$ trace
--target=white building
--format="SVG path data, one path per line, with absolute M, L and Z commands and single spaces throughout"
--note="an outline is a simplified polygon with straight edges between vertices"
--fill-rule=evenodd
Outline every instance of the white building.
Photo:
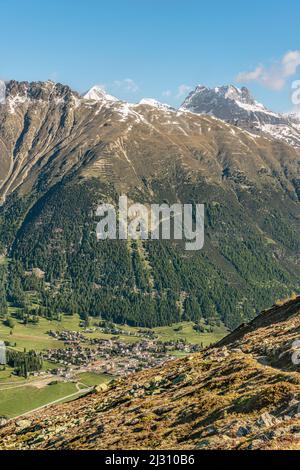
M 4 342 L 2 341 L 0 341 L 0 365 L 6 365 L 6 347 Z

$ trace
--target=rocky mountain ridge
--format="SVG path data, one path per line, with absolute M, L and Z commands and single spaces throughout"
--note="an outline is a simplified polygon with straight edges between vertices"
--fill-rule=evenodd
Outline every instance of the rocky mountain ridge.
M 224 121 L 247 130 L 252 133 L 257 134 L 264 135 L 268 138 L 277 139 L 285 142 L 297 148 L 300 148 L 300 121 L 298 116 L 281 114 L 270 111 L 263 105 L 255 100 L 251 95 L 249 90 L 244 87 L 240 89 L 232 85 L 213 88 L 208 88 L 199 84 L 189 95 L 184 101 L 181 108 L 198 114 L 211 115 Z
M 157 326 L 184 319 L 196 320 L 204 316 L 212 321 L 221 320 L 231 329 L 253 316 L 277 298 L 289 295 L 299 287 L 300 220 L 299 213 L 300 183 L 300 150 L 277 140 L 254 134 L 209 115 L 198 115 L 184 109 L 176 110 L 149 100 L 133 105 L 109 97 L 96 87 L 83 98 L 66 86 L 49 82 L 26 83 L 10 82 L 6 84 L 6 101 L 0 108 L 0 253 L 20 262 L 25 272 L 37 268 L 45 273 L 45 282 L 53 286 L 53 300 L 58 286 L 63 286 L 72 304 L 65 307 L 81 314 L 99 315 L 103 310 L 110 319 L 117 322 L 128 321 L 135 325 Z M 95 238 L 95 209 L 100 202 L 117 202 L 119 194 L 127 194 L 131 201 L 145 203 L 204 203 L 206 207 L 205 247 L 202 251 L 189 254 L 177 243 L 109 243 L 97 244 Z M 43 289 L 41 298 L 47 295 Z

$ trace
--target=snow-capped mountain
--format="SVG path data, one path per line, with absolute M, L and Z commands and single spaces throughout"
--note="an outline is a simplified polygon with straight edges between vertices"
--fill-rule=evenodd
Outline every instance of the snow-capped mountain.
M 253 309 L 261 307 L 261 298 L 278 297 L 287 291 L 300 290 L 299 250 L 292 256 L 300 245 L 300 149 L 260 134 L 254 134 L 209 115 L 197 114 L 184 109 L 176 110 L 150 99 L 137 103 L 113 100 L 99 87 L 94 87 L 83 96 L 65 85 L 52 82 L 5 82 L 5 101 L 0 106 L 0 255 L 8 253 L 28 266 L 40 268 L 51 281 L 54 271 L 58 285 L 63 286 L 63 279 L 68 278 L 76 290 L 82 277 L 86 283 L 87 291 L 74 291 L 74 298 L 84 298 L 84 311 L 101 312 L 116 307 L 112 314 L 117 321 L 136 321 L 142 326 L 165 323 L 182 318 L 177 299 L 183 298 L 186 305 L 186 291 L 196 303 L 201 298 L 197 311 L 219 316 L 230 329 L 253 315 Z M 144 248 L 134 244 L 94 245 L 95 221 L 93 216 L 96 205 L 101 201 L 116 203 L 120 194 L 127 194 L 131 200 L 143 203 L 176 203 L 189 204 L 193 201 L 205 204 L 208 223 L 205 251 L 190 255 L 178 244 L 172 242 L 168 250 L 161 244 L 145 244 Z M 253 100 L 245 90 L 240 93 L 233 89 L 221 89 L 218 96 L 243 116 L 244 111 L 249 119 L 258 116 L 265 125 L 289 118 L 274 116 Z M 97 287 L 102 286 L 111 298 L 116 299 L 111 304 Z M 256 272 L 253 283 L 249 282 L 248 269 Z M 245 265 L 245 259 L 255 259 L 252 268 Z M 226 297 L 230 285 L 234 293 L 231 300 Z M 265 280 L 274 276 L 271 295 L 269 284 Z M 166 289 L 170 289 L 170 300 L 165 304 Z M 134 296 L 125 298 L 123 293 L 133 290 Z M 225 296 L 219 313 L 220 293 Z M 217 286 L 212 296 L 211 285 Z M 240 298 L 245 299 L 242 311 Z M 245 112 L 249 105 L 250 117 Z M 116 284 L 121 287 L 116 295 Z M 266 278 L 266 262 L 269 267 Z M 208 277 L 213 284 L 207 285 Z
M 115 102 L 119 101 L 117 98 L 107 93 L 106 92 L 103 88 L 97 85 L 95 85 L 87 92 L 83 95 L 83 98 L 87 100 L 98 101 L 108 101 Z
M 172 110 L 176 111 L 171 106 L 165 103 L 161 103 L 161 102 L 155 99 L 151 98 L 143 98 L 139 103 L 139 105 L 144 105 L 160 109 L 165 110 Z
M 181 109 L 190 111 L 199 114 L 208 114 L 253 133 L 259 134 L 262 133 L 273 138 L 282 140 L 296 147 L 300 147 L 300 119 L 295 115 L 285 115 L 273 112 L 269 110 L 262 104 L 256 101 L 251 95 L 248 89 L 244 87 L 240 89 L 232 85 L 213 88 L 208 88 L 199 84 L 188 96 L 182 104 Z
M 145 118 L 144 114 L 155 113 L 157 119 L 168 119 L 169 126 L 174 126 L 181 114 L 191 113 L 193 114 L 208 115 L 256 135 L 262 135 L 268 138 L 280 140 L 296 148 L 300 148 L 300 114 L 281 114 L 273 112 L 257 101 L 252 97 L 248 89 L 244 87 L 240 89 L 232 85 L 213 88 L 211 89 L 201 85 L 197 86 L 187 97 L 180 108 L 176 110 L 169 105 L 152 98 L 145 98 L 137 103 L 129 103 L 121 100 L 109 94 L 99 85 L 95 85 L 88 91 L 81 95 L 68 87 L 51 81 L 33 83 L 12 81 L 8 82 L 0 81 L 0 104 L 7 104 L 7 108 L 11 115 L 15 113 L 22 104 L 28 105 L 37 101 L 46 103 L 50 100 L 53 105 L 71 103 L 74 108 L 80 107 L 94 110 L 96 115 L 106 108 L 112 112 L 123 122 L 130 118 L 142 122 Z M 171 121 L 169 118 L 170 113 L 174 114 Z

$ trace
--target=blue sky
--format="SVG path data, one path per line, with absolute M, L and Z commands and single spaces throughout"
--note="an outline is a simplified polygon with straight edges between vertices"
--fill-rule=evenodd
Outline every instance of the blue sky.
M 233 0 L 205 1 L 195 0 L 82 0 L 0 0 L 0 38 L 1 42 L 0 77 L 6 79 L 29 80 L 43 80 L 50 79 L 68 84 L 82 93 L 94 84 L 104 85 L 109 92 L 123 99 L 137 101 L 143 97 L 151 97 L 176 105 L 180 103 L 190 88 L 200 83 L 210 87 L 230 83 L 238 84 L 236 79 L 240 75 L 240 85 L 247 85 L 259 100 L 276 110 L 287 111 L 291 108 L 290 92 L 292 79 L 300 79 L 300 38 L 299 32 L 300 2 L 296 0 L 249 1 Z M 293 50 L 293 56 L 286 55 Z

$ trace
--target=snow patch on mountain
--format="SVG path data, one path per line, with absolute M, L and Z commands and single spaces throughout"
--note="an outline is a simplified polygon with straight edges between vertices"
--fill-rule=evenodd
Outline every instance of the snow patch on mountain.
M 111 95 L 106 93 L 104 89 L 97 85 L 94 85 L 88 92 L 83 95 L 83 98 L 86 100 L 97 101 L 116 102 L 120 101 L 117 98 Z
M 244 87 L 240 89 L 232 85 L 213 88 L 213 90 L 202 85 L 198 85 L 195 90 L 190 93 L 180 108 L 192 110 L 195 109 L 198 115 L 197 109 L 199 105 L 198 101 L 203 97 L 203 100 L 210 101 L 212 105 L 218 104 L 218 99 L 229 100 L 241 108 L 249 112 L 262 112 L 273 116 L 277 116 L 277 114 L 269 110 L 262 104 L 255 100 L 251 95 L 248 89 Z M 203 111 L 203 114 L 210 114 L 204 111 Z M 213 112 L 213 105 L 211 110 Z
M 28 97 L 21 95 L 15 95 L 15 96 L 7 98 L 7 102 L 9 107 L 9 110 L 11 114 L 15 114 L 18 105 L 30 102 L 30 100 Z
M 291 145 L 295 146 L 300 147 L 300 127 L 299 125 L 299 129 L 288 126 L 280 125 L 265 124 L 263 125 L 262 126 L 262 131 L 270 136 L 279 140 L 282 140 Z
M 252 97 L 248 89 L 244 87 L 240 89 L 232 85 L 213 88 L 211 89 L 199 84 L 195 90 L 191 92 L 181 106 L 180 111 L 186 110 L 201 115 L 206 114 L 222 120 L 254 134 L 263 134 L 266 136 L 281 140 L 295 147 L 300 147 L 300 121 L 296 116 L 292 117 L 271 111 Z
M 151 98 L 144 98 L 137 104 L 142 105 L 150 106 L 152 107 L 164 110 L 175 111 L 171 106 L 165 103 L 162 103 L 155 99 Z

